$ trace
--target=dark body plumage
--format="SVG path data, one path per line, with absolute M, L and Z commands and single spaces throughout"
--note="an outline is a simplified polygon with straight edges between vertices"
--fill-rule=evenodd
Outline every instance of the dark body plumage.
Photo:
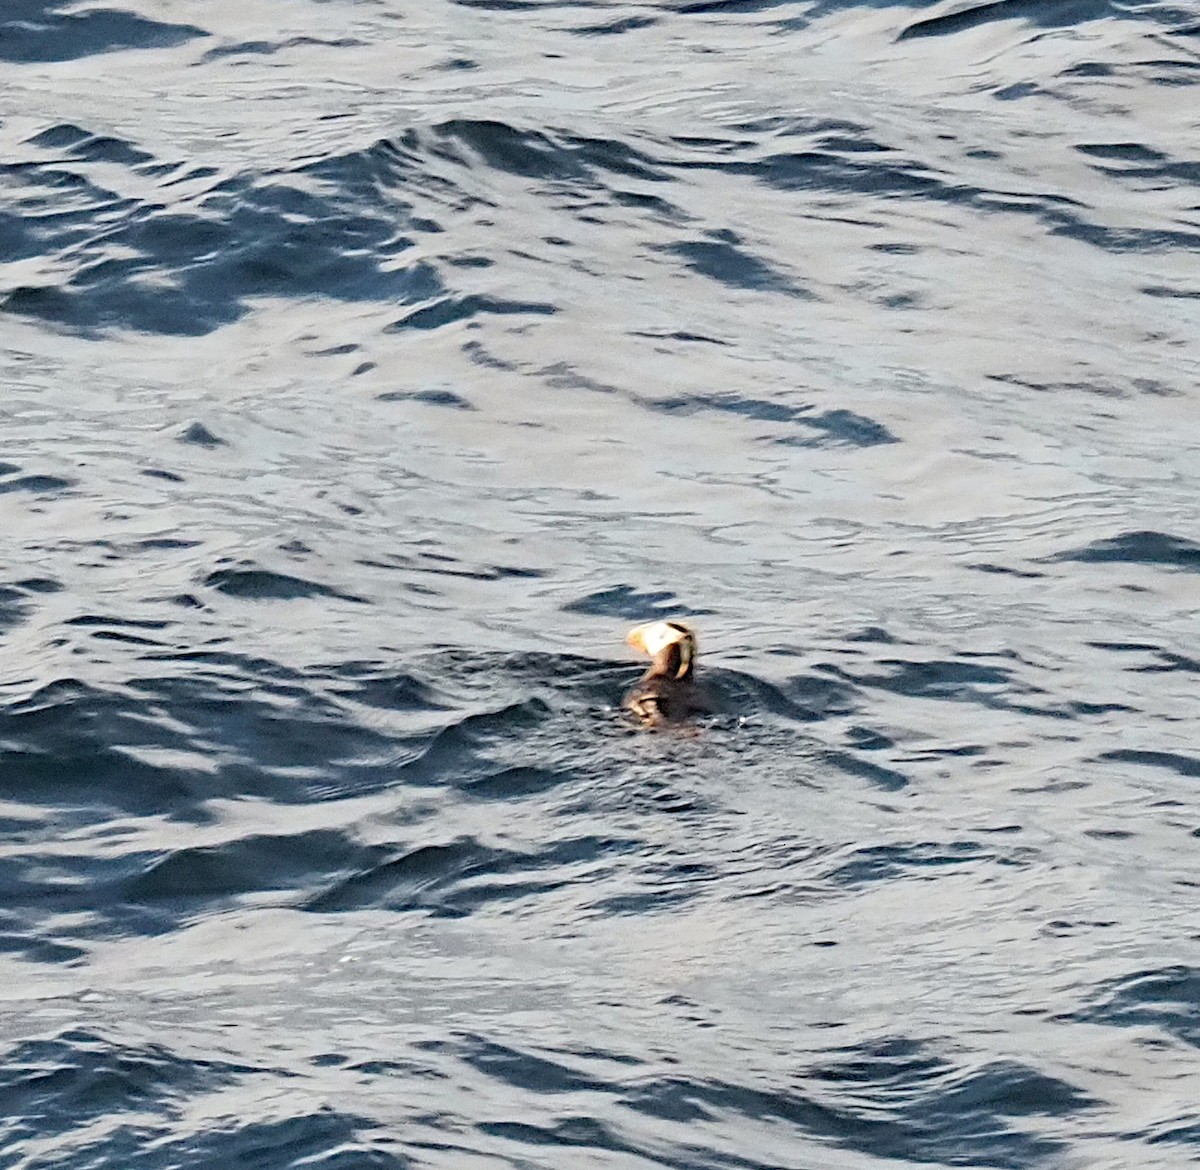
M 695 636 L 687 626 L 676 622 L 659 622 L 637 627 L 626 638 L 630 644 L 651 654 L 652 661 L 644 676 L 625 694 L 622 705 L 644 724 L 654 726 L 685 721 L 694 716 L 713 711 L 713 706 L 707 693 L 697 684 L 695 674 Z

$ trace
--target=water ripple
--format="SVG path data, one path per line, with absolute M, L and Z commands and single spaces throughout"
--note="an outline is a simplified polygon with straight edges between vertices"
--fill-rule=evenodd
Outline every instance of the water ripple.
M 190 6 L 119 0 L 106 9 L 12 0 L 0 19 L 6 82 L 0 173 L 0 357 L 5 377 L 0 504 L 8 554 L 0 580 L 0 1145 L 14 1166 L 555 1166 L 567 1161 L 670 1167 L 1192 1165 L 1197 1149 L 1196 707 L 1197 151 L 1184 100 L 1197 83 L 1196 16 L 1169 2 L 912 4 L 774 0 L 458 0 L 451 5 Z M 622 715 L 620 697 L 645 666 L 622 644 L 627 625 L 658 616 L 696 623 L 701 674 L 723 713 L 650 733 Z

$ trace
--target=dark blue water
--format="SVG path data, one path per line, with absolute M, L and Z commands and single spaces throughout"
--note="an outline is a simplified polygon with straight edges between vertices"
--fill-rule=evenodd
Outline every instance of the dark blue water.
M 1008 0 L 976 4 L 476 0 L 89 4 L 8 0 L 0 11 L 0 410 L 0 1167 L 24 1170 L 108 1167 L 662 1168 L 1190 1167 L 1200 1155 L 1200 521 L 1200 10 L 1191 4 Z M 639 668 L 621 642 L 628 624 L 685 615 L 699 628 L 702 666 L 731 709 L 684 732 L 644 733 L 617 711 Z

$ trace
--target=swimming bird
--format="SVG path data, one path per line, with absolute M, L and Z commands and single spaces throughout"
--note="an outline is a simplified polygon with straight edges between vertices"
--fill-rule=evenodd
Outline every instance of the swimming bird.
M 652 661 L 645 674 L 624 696 L 622 705 L 643 723 L 652 726 L 683 721 L 694 715 L 713 711 L 711 700 L 695 682 L 694 668 L 697 651 L 696 635 L 690 627 L 680 621 L 654 621 L 635 626 L 626 636 L 629 645 L 649 655 Z

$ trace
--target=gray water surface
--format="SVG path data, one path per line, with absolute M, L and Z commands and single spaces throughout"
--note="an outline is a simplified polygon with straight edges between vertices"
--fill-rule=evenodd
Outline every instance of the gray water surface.
M 0 411 L 0 1163 L 5 1167 L 640 1168 L 1192 1167 L 1200 1148 L 1200 914 L 1197 910 L 1200 387 L 1200 9 L 1157 3 L 540 3 L 535 0 L 70 4 L 11 0 L 0 14 Z M 621 643 L 628 624 L 683 615 L 699 628 L 702 666 L 733 712 L 677 733 L 640 732 L 617 709 L 639 666 Z

